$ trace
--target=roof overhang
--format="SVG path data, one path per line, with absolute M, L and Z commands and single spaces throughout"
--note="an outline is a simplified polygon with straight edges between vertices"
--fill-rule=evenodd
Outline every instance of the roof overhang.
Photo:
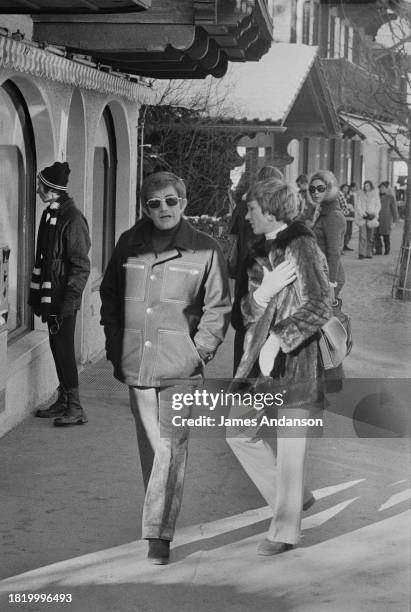
M 145 10 L 151 6 L 151 0 L 1 0 L 0 7 L 0 14 L 32 14 L 30 15 L 67 13 L 76 14 L 89 13 L 93 14 L 104 13 L 135 12 Z
M 227 129 L 240 129 L 244 132 L 267 131 L 283 133 L 287 131 L 293 139 L 311 135 L 328 135 L 336 134 L 340 131 L 338 115 L 335 110 L 317 54 L 317 48 L 311 46 L 281 43 L 275 43 L 264 57 L 256 64 L 236 64 L 231 66 L 228 75 L 214 84 L 211 78 L 203 82 L 194 82 L 186 84 L 187 98 L 187 107 L 190 107 L 190 95 L 195 99 L 202 95 L 209 100 L 210 106 L 220 108 L 213 120 L 213 127 L 220 125 Z M 173 100 L 169 98 L 165 103 L 173 105 Z M 157 87 L 161 90 L 164 86 L 160 81 Z M 217 101 L 222 99 L 222 105 Z
M 229 61 L 237 62 L 258 61 L 270 47 L 273 29 L 268 0 L 243 0 L 239 2 L 221 2 L 217 0 L 190 0 L 172 3 L 168 0 L 153 0 L 151 8 L 142 12 L 101 15 L 50 14 L 34 15 L 34 39 L 65 47 L 69 53 L 88 55 L 96 62 L 110 65 L 121 72 L 162 79 L 189 78 L 203 78 L 209 75 L 220 77 L 224 75 Z
M 405 159 L 408 159 L 409 143 L 409 139 L 406 134 L 406 129 L 397 124 L 375 120 L 347 113 L 339 113 L 346 131 L 350 130 L 362 140 L 380 146 L 386 146 L 391 150 L 393 154 Z

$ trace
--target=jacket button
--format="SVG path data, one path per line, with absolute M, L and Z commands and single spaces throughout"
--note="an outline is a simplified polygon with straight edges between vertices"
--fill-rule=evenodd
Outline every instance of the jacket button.
M 149 307 L 146 309 L 146 313 L 149 314 L 153 313 L 152 312 L 152 308 L 150 307 Z
M 157 278 L 155 274 L 151 274 L 150 276 L 150 280 L 156 280 Z
M 147 341 L 146 340 L 144 344 L 146 347 L 150 347 L 152 346 L 152 342 L 148 340 Z

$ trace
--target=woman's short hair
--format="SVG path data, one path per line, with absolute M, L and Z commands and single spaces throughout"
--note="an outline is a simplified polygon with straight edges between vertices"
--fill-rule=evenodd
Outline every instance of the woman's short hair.
M 374 189 L 374 185 L 372 181 L 370 180 L 365 180 L 363 186 L 364 189 L 365 187 L 365 185 L 368 184 L 370 185 L 370 190 L 373 190 Z
M 247 193 L 247 203 L 255 199 L 261 207 L 262 211 L 274 215 L 277 221 L 282 221 L 288 224 L 299 215 L 300 209 L 300 199 L 297 190 L 293 185 L 274 179 L 269 179 L 264 181 L 260 181 L 254 184 Z
M 335 176 L 331 171 L 327 170 L 318 170 L 310 176 L 309 185 L 311 185 L 314 180 L 320 180 L 326 185 L 328 194 L 327 192 L 326 199 L 332 199 L 336 198 L 339 190 L 338 182 Z
M 186 187 L 183 180 L 172 172 L 165 171 L 161 171 L 148 175 L 143 181 L 141 189 L 141 199 L 144 206 L 150 193 L 156 190 L 161 189 L 170 185 L 174 187 L 179 197 L 186 198 Z
M 258 174 L 258 181 L 268 180 L 266 179 L 273 178 L 282 181 L 284 181 L 284 177 L 282 172 L 277 168 L 273 166 L 268 165 L 261 168 Z

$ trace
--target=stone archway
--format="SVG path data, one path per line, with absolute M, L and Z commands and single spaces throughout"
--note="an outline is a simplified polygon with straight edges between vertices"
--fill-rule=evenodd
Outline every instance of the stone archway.
M 77 207 L 84 213 L 85 211 L 85 178 L 86 156 L 86 143 L 85 112 L 83 99 L 80 91 L 74 90 L 71 100 L 68 116 L 67 129 L 67 138 L 66 159 L 71 169 L 68 186 L 68 191 L 70 195 L 74 200 Z M 83 349 L 84 311 L 83 305 L 77 316 L 75 339 L 75 352 L 77 361 L 81 361 Z

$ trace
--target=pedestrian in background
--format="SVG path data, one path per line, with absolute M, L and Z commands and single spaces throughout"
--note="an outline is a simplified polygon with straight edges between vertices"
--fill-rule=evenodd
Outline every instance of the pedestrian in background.
M 392 227 L 398 220 L 398 211 L 396 202 L 394 197 L 390 191 L 390 186 L 388 180 L 379 185 L 381 208 L 378 220 L 380 225 L 376 228 L 375 239 L 375 255 L 382 255 L 383 241 L 384 243 L 384 254 L 387 255 L 390 253 L 390 235 Z
M 355 221 L 359 227 L 359 259 L 369 259 L 373 257 L 375 229 L 378 225 L 378 215 L 381 208 L 380 198 L 377 189 L 375 189 L 373 184 L 370 180 L 366 180 L 363 185 L 363 189 L 359 191 L 356 198 L 355 211 Z
M 75 357 L 74 338 L 77 312 L 80 308 L 82 294 L 90 272 L 90 262 L 88 256 L 90 245 L 88 223 L 66 191 L 70 169 L 67 162 L 55 162 L 52 166 L 44 168 L 37 176 L 37 192 L 43 203 L 47 204 L 40 221 L 37 239 L 36 258 L 31 281 L 29 301 L 35 315 L 48 324 L 49 340 L 59 382 L 58 398 L 49 408 L 36 410 L 35 416 L 42 418 L 54 418 L 54 426 L 82 425 L 88 421 L 86 414 L 80 403 L 79 394 L 78 371 Z
M 339 191 L 337 180 L 333 173 L 327 170 L 319 170 L 310 177 L 309 186 L 309 193 L 310 197 L 317 208 L 313 227 L 313 231 L 317 239 L 320 248 L 326 256 L 329 270 L 329 276 L 330 284 L 334 289 L 335 298 L 337 299 L 345 281 L 345 275 L 341 260 L 341 256 L 344 242 L 344 237 L 346 230 L 346 221 L 342 211 L 338 197 Z
M 182 216 L 187 203 L 185 182 L 173 173 L 159 172 L 148 176 L 143 183 L 141 193 L 145 217 L 120 237 L 101 283 L 101 322 L 104 326 L 107 357 L 113 364 L 115 377 L 129 386 L 130 406 L 136 423 L 137 437 L 145 491 L 142 537 L 148 540 L 148 558 L 155 564 L 167 564 L 182 499 L 189 432 L 188 426 L 173 427 L 169 422 L 171 407 L 164 395 L 171 396 L 173 385 L 165 379 L 201 379 L 205 363 L 211 360 L 224 338 L 229 322 L 231 307 L 226 265 L 221 250 L 214 239 L 193 228 Z
M 350 187 L 347 183 L 340 186 L 340 191 L 344 197 L 346 206 L 343 212 L 346 220 L 347 228 L 344 237 L 344 242 L 343 251 L 353 251 L 353 249 L 349 247 L 349 243 L 352 237 L 352 231 L 354 216 L 354 208 L 353 197 L 351 193 Z
M 298 189 L 298 193 L 300 198 L 301 206 L 301 211 L 299 215 L 300 220 L 304 221 L 308 227 L 312 227 L 315 211 L 315 206 L 313 202 L 309 197 L 308 191 L 309 183 L 307 175 L 302 174 L 297 177 L 296 182 Z
M 228 268 L 230 277 L 235 279 L 234 290 L 234 299 L 231 319 L 231 323 L 235 331 L 234 344 L 234 353 L 233 374 L 234 374 L 242 357 L 245 332 L 240 307 L 241 298 L 246 294 L 248 289 L 247 270 L 247 258 L 251 244 L 255 241 L 255 236 L 250 225 L 246 219 L 247 210 L 245 193 L 233 212 L 231 223 L 229 228 L 229 232 L 233 237 L 232 244 L 228 258 Z M 278 168 L 272 166 L 265 166 L 259 170 L 258 179 L 260 181 L 270 179 L 281 181 L 285 180 L 282 173 Z

